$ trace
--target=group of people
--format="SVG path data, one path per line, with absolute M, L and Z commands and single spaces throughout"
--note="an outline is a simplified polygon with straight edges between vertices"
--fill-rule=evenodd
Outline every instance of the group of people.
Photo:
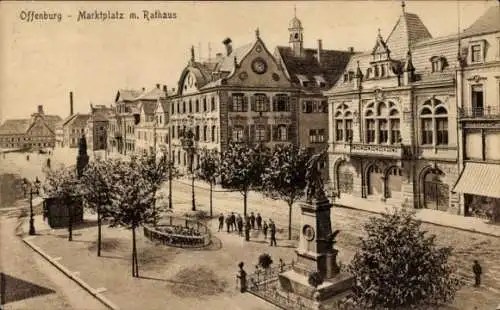
M 233 231 L 237 231 L 240 236 L 243 236 L 243 233 L 245 233 L 245 239 L 249 242 L 250 234 L 250 230 L 255 230 L 262 231 L 266 240 L 269 232 L 270 238 L 270 246 L 277 246 L 276 237 L 276 226 L 272 219 L 269 219 L 269 223 L 265 221 L 258 212 L 256 216 L 252 211 L 249 216 L 244 216 L 243 218 L 240 214 L 236 214 L 232 212 L 226 216 L 222 213 L 218 217 L 219 223 L 218 231 L 224 231 L 224 223 L 226 226 L 226 231 L 229 233 Z

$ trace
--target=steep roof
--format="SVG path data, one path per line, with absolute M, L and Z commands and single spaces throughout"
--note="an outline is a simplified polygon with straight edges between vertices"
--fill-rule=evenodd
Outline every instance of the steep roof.
M 0 134 L 22 134 L 26 132 L 26 131 L 29 127 L 31 123 L 31 119 L 10 119 L 5 121 L 1 126 L 0 124 Z
M 387 45 L 391 51 L 391 58 L 396 59 L 404 59 L 409 47 L 423 40 L 431 39 L 432 36 L 427 28 L 423 23 L 419 16 L 413 13 L 404 12 L 400 17 L 391 32 L 386 41 Z
M 230 72 L 233 70 L 234 66 L 234 58 L 236 57 L 237 62 L 240 63 L 241 61 L 244 57 L 251 49 L 255 43 L 256 42 L 252 42 L 236 48 L 227 56 L 222 57 L 220 61 L 217 64 L 214 71 L 221 71 Z
M 160 98 L 164 98 L 166 94 L 165 95 L 165 91 L 157 87 L 155 87 L 149 91 L 145 92 L 137 97 L 136 100 L 156 100 Z
M 157 104 L 161 105 L 162 109 L 165 113 L 168 113 L 169 111 L 169 101 L 165 99 L 158 99 Z
M 87 121 L 90 117 L 90 114 L 81 114 L 77 113 L 70 116 L 64 121 L 63 126 L 67 126 L 69 124 L 73 124 L 78 123 L 83 126 Z
M 118 91 L 115 100 L 115 102 L 120 101 L 118 100 L 125 101 L 133 101 L 143 93 L 143 91 L 138 90 L 122 89 Z
M 56 115 L 44 115 L 42 116 L 47 126 L 53 131 L 54 131 L 58 123 L 62 121 L 62 119 L 60 116 Z
M 469 27 L 462 32 L 462 37 L 466 37 L 483 34 L 496 32 L 500 32 L 500 4 L 495 6 L 491 7 L 480 17 Z
M 290 47 L 278 46 L 277 49 L 283 61 L 283 64 L 288 72 L 293 83 L 300 83 L 299 79 L 304 77 L 313 82 L 319 79 L 323 79 L 327 87 L 331 86 L 336 82 L 343 72 L 350 58 L 353 53 L 347 51 L 327 50 L 321 50 L 320 61 L 318 63 L 317 54 L 317 49 L 304 48 L 303 52 L 303 56 L 296 57 Z
M 143 112 L 147 115 L 151 115 L 154 114 L 156 105 L 157 103 L 156 101 L 152 102 L 148 101 L 149 102 L 142 102 L 141 106 L 140 107 L 140 111 L 145 111 Z

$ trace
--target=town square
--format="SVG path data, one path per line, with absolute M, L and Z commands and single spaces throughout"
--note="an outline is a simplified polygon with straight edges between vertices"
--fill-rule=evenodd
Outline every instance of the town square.
M 156 24 L 127 21 L 97 25 L 83 24 L 64 7 L 53 6 L 64 14 L 53 40 L 67 39 L 67 53 L 44 41 L 55 24 L 41 22 L 39 29 L 8 26 L 11 48 L 6 55 L 11 79 L 2 78 L 0 126 L 0 272 L 1 309 L 221 309 L 225 307 L 247 309 L 500 309 L 500 78 L 500 6 L 497 1 L 425 3 L 421 1 L 329 2 L 257 2 L 170 4 L 160 7 L 124 3 L 84 8 L 90 12 L 169 12 L 170 17 Z M 34 85 L 20 92 L 20 84 L 35 78 L 13 73 L 35 62 L 41 66 L 39 84 L 55 85 L 51 91 Z M 179 36 L 180 43 L 165 44 L 145 38 L 147 32 L 176 36 L 182 26 L 192 42 Z M 218 28 L 223 18 L 242 21 L 238 26 Z M 14 3 L 1 4 L 4 17 L 16 11 Z M 107 60 L 98 65 L 88 62 L 96 54 Z M 66 64 L 58 70 L 48 69 L 54 60 Z M 339 17 L 336 22 L 326 19 L 328 9 Z M 184 20 L 188 12 L 200 19 L 196 22 Z M 167 51 L 171 51 L 170 59 L 153 59 Z M 38 31 L 40 47 L 30 39 Z M 128 31 L 118 30 L 118 23 L 128 24 Z M 34 91 L 40 100 L 26 102 Z M 439 16 L 439 10 L 449 10 L 449 16 Z M 28 53 L 24 61 L 14 51 Z M 218 33 L 203 35 L 204 27 Z M 111 53 L 127 47 L 122 56 Z M 21 8 L 37 12 L 37 6 Z M 440 27 L 439 17 L 449 25 Z

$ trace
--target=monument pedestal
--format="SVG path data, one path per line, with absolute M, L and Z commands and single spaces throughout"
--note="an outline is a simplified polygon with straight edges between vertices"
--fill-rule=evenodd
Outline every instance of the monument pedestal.
M 279 280 L 282 291 L 292 293 L 312 301 L 316 309 L 325 309 L 331 307 L 334 303 L 347 295 L 351 290 L 354 285 L 354 277 L 347 273 L 341 272 L 336 262 L 338 251 L 332 247 L 332 231 L 330 217 L 330 210 L 332 205 L 326 198 L 319 201 L 316 200 L 310 203 L 305 203 L 301 205 L 301 219 L 302 229 L 299 241 L 299 245 L 296 250 L 297 258 L 296 262 L 291 270 L 284 272 L 279 275 Z M 309 284 L 309 276 L 314 273 L 319 273 L 323 279 L 323 283 L 315 287 Z

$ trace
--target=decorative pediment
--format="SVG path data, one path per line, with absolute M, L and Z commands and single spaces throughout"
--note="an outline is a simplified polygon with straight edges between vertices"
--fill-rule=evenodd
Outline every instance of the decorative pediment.
M 469 81 L 474 81 L 475 83 L 479 83 L 480 81 L 488 79 L 485 77 L 483 77 L 479 75 L 474 75 L 473 77 L 466 79 Z

